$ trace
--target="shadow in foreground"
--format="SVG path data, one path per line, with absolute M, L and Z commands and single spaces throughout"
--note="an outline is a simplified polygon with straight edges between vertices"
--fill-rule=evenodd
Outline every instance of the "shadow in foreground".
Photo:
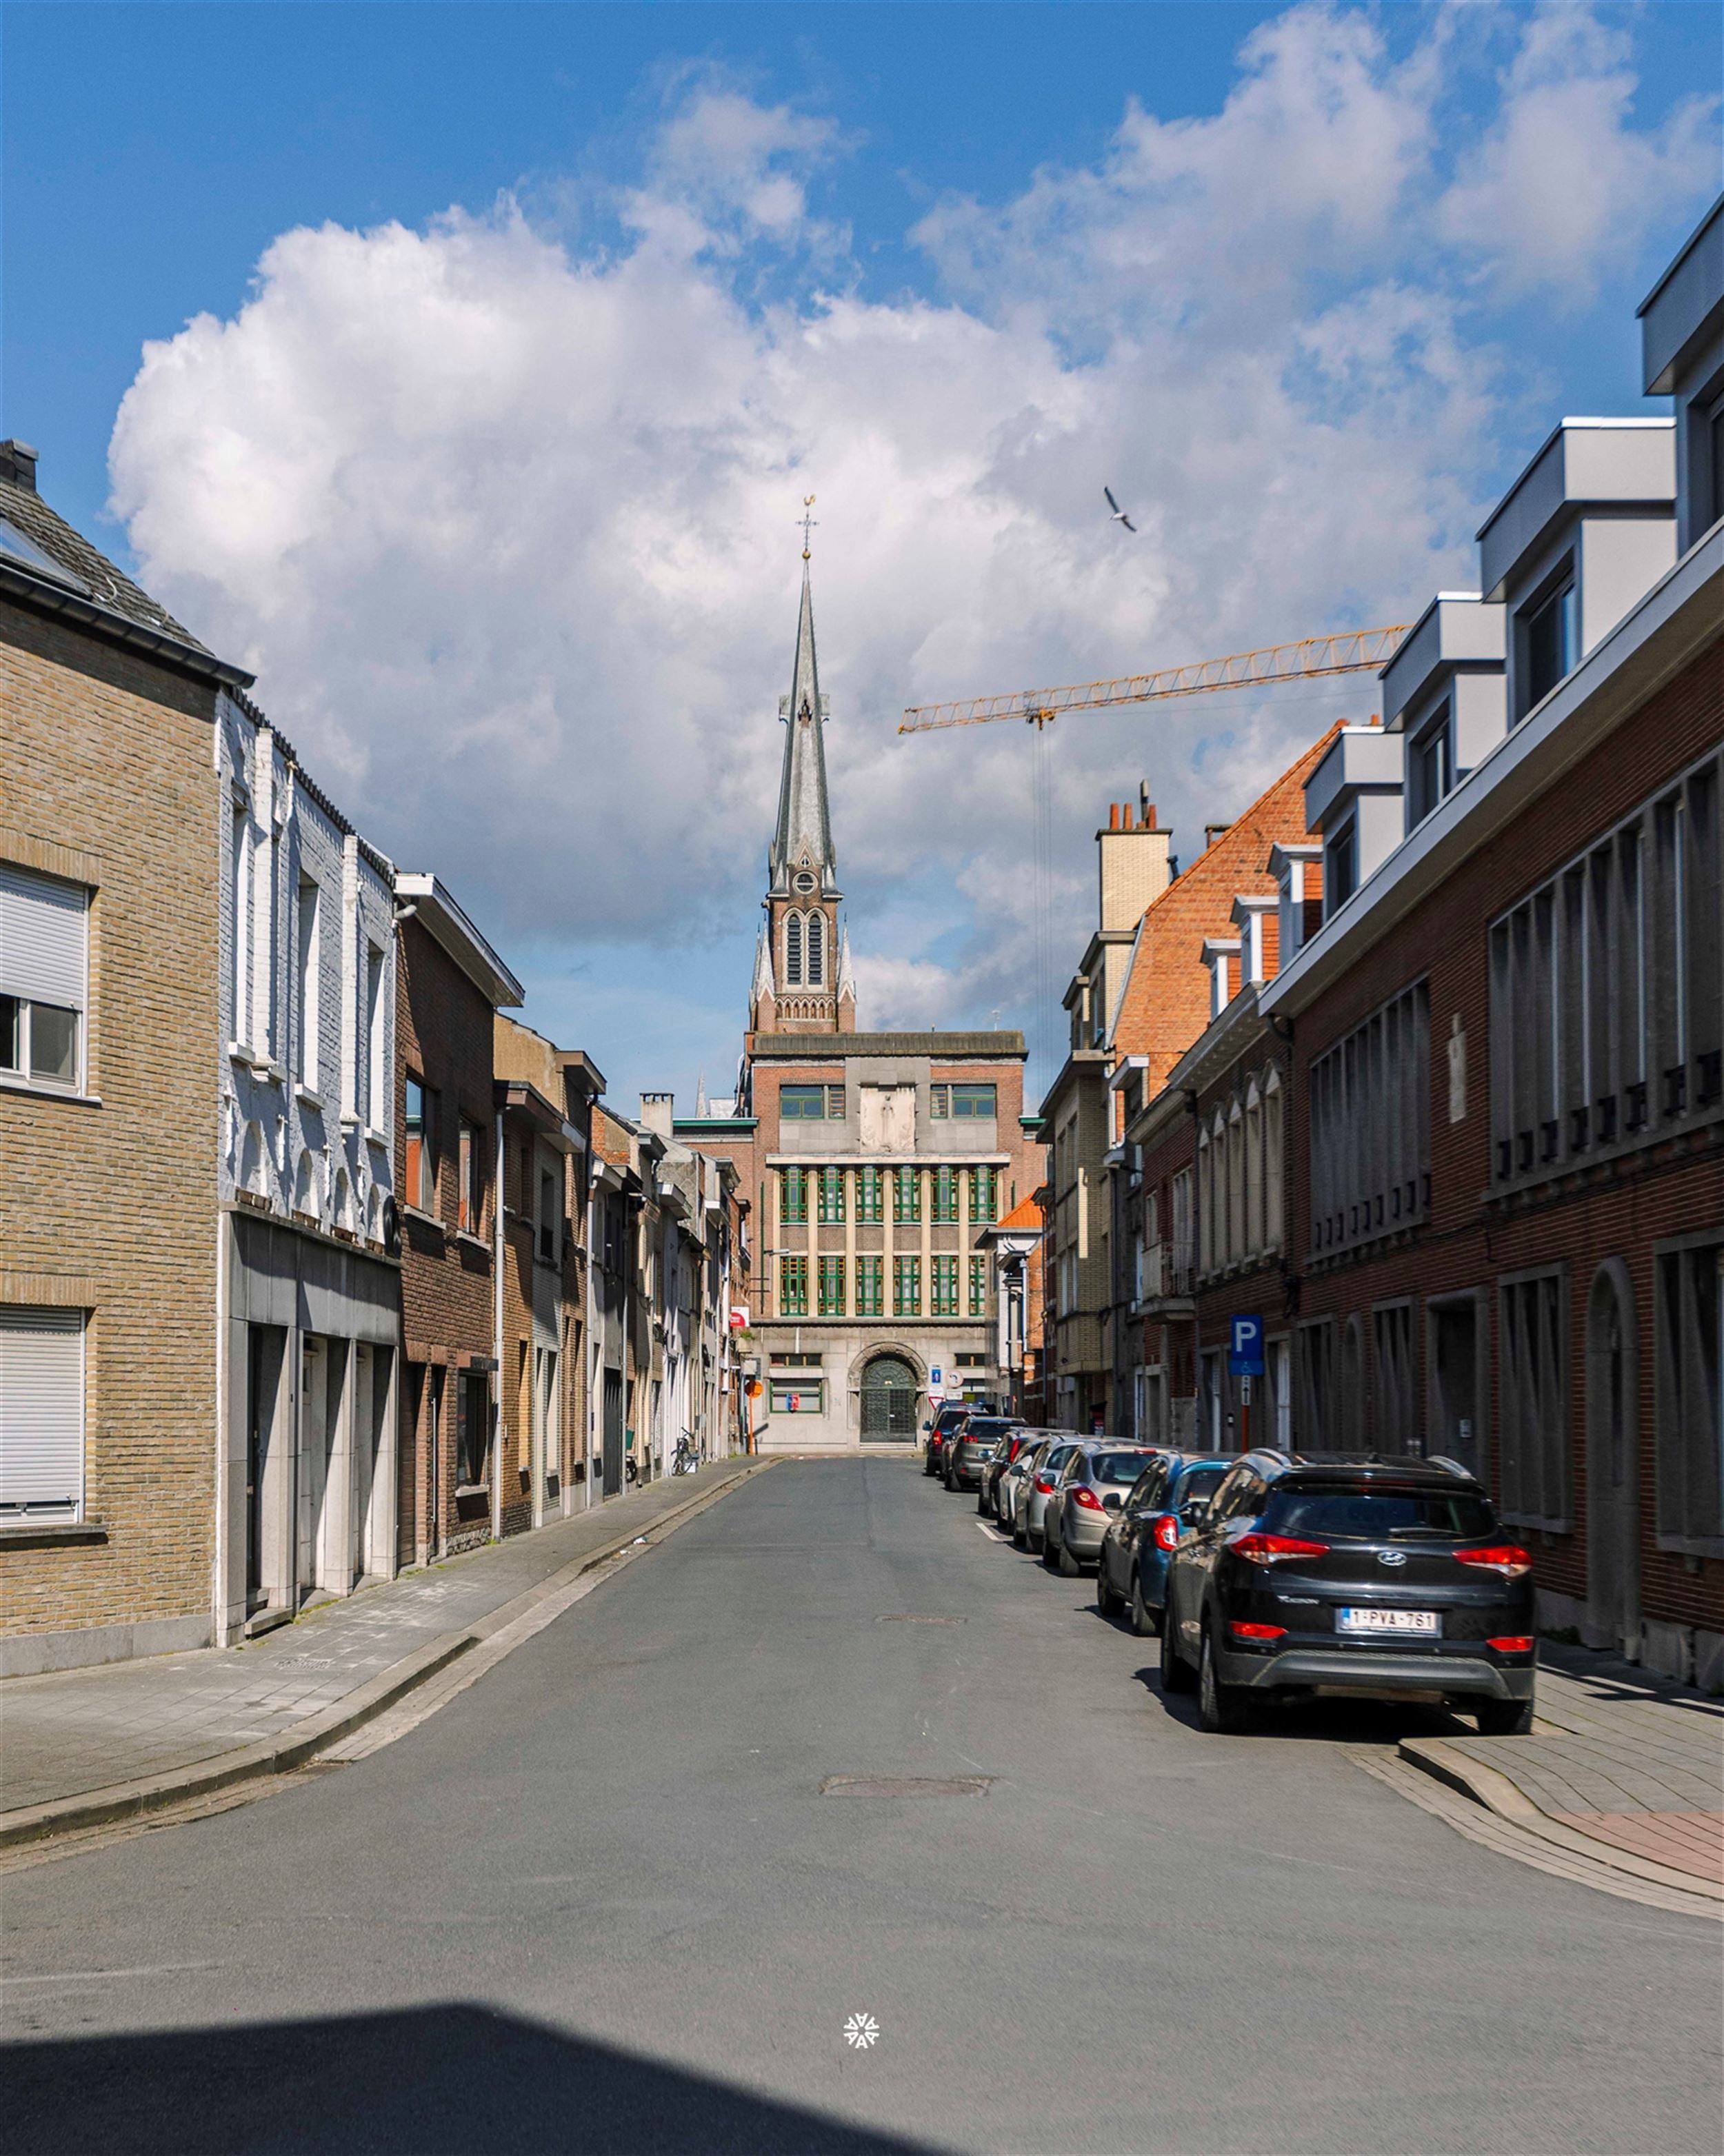
M 0 2046 L 7 2145 L 35 2156 L 380 2156 L 396 2150 L 426 2156 L 529 2156 L 610 2152 L 645 2156 L 919 2156 L 917 2145 L 477 2005 L 455 2005 L 362 2015 Z

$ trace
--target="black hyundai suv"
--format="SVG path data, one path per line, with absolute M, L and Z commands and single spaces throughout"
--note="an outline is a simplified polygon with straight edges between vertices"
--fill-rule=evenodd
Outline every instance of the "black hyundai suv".
M 1438 1459 L 1261 1452 L 1243 1455 L 1221 1483 L 1202 1521 L 1179 1543 L 1168 1568 L 1160 1656 L 1163 1692 L 1199 1691 L 1202 1727 L 1213 1732 L 1243 1730 L 1253 1701 L 1335 1690 L 1377 1696 L 1433 1695 L 1475 1717 L 1484 1734 L 1522 1733 L 1531 1728 L 1536 1669 L 1531 1557 L 1501 1529 L 1484 1487 L 1457 1464 Z

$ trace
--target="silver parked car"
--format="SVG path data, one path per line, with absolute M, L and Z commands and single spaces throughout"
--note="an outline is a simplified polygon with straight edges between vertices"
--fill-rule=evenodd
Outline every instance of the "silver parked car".
M 996 1512 L 1001 1528 L 1022 1547 L 1017 1527 L 1019 1506 L 1035 1465 L 1055 1439 L 1049 1432 L 1033 1431 L 999 1478 L 996 1492 Z
M 1120 1510 L 1126 1494 L 1154 1457 L 1153 1449 L 1104 1437 L 1087 1440 L 1068 1459 L 1054 1489 L 1044 1503 L 1042 1555 L 1044 1564 L 1073 1578 L 1087 1565 L 1099 1562 L 1103 1540 L 1114 1515 Z
M 1080 1449 L 1080 1440 L 1070 1435 L 1053 1439 L 1032 1466 L 1020 1494 L 1014 1519 L 1014 1541 L 1018 1547 L 1040 1552 L 1043 1545 L 1044 1515 L 1059 1476 L 1073 1455 Z

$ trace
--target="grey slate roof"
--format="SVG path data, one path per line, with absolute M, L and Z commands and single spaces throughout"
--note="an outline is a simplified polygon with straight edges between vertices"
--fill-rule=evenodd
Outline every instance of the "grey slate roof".
M 823 737 L 826 705 L 819 690 L 810 576 L 805 558 L 792 690 L 780 707 L 781 721 L 787 726 L 777 824 L 769 860 L 770 891 L 780 893 L 788 891 L 790 870 L 805 864 L 818 872 L 827 896 L 836 895 L 836 860 L 831 840 Z
M 250 684 L 252 675 L 218 659 L 195 636 L 48 506 L 34 490 L 0 476 L 0 516 L 49 561 L 45 568 L 8 551 L 0 536 L 0 592 L 24 603 L 61 614 L 99 634 L 156 651 L 165 659 L 191 664 L 193 671 L 238 685 Z

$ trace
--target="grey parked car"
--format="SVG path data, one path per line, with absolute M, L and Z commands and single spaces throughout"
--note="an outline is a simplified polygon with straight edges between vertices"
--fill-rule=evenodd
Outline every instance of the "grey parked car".
M 972 1414 L 946 1442 L 944 1456 L 945 1487 L 949 1491 L 977 1489 L 1000 1442 L 1019 1426 L 1013 1418 Z
M 1016 1546 L 1038 1552 L 1042 1549 L 1045 1512 L 1063 1469 L 1080 1447 L 1080 1440 L 1073 1436 L 1054 1439 L 1035 1462 L 1019 1496 L 1014 1519 L 1014 1541 Z
M 1104 1437 L 1087 1441 L 1068 1460 L 1044 1510 L 1042 1555 L 1044 1563 L 1068 1577 L 1076 1577 L 1086 1565 L 1097 1562 L 1110 1518 L 1122 1508 L 1125 1496 L 1154 1457 L 1152 1449 Z
M 998 1479 L 996 1489 L 996 1512 L 1002 1529 L 1016 1539 L 1019 1508 L 1036 1465 L 1056 1438 L 1050 1433 L 1032 1430 Z

